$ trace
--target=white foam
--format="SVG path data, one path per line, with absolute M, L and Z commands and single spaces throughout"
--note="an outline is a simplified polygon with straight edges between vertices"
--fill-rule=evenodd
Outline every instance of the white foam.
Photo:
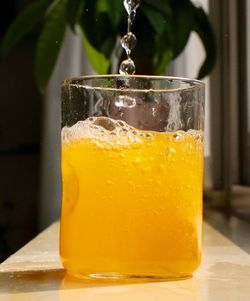
M 120 120 L 116 120 L 106 117 L 90 117 L 84 121 L 80 121 L 70 127 L 65 126 L 62 130 L 61 134 L 62 140 L 62 144 L 67 144 L 73 142 L 79 141 L 83 139 L 91 139 L 91 141 L 97 144 L 101 147 L 112 147 L 127 146 L 136 143 L 141 143 L 143 138 L 150 139 L 154 137 L 154 133 L 150 132 L 141 131 L 129 125 L 125 122 Z M 178 130 L 180 131 L 171 132 L 173 133 L 172 139 L 179 141 L 185 140 L 186 136 L 192 137 L 198 142 L 203 142 L 203 134 L 201 131 L 193 130 L 188 130 L 187 132 Z
M 70 127 L 63 127 L 61 135 L 63 144 L 67 144 L 74 141 L 78 141 L 82 139 L 93 139 L 93 141 L 100 144 L 100 142 L 106 142 L 105 145 L 109 143 L 113 145 L 114 143 L 120 145 L 125 145 L 133 143 L 140 143 L 142 133 L 129 125 L 123 121 L 119 120 L 114 120 L 107 117 L 91 117 L 83 121 L 80 121 Z

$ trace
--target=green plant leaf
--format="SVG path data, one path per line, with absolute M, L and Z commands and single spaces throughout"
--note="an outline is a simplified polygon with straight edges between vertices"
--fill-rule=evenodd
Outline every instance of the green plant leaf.
M 68 1 L 68 2 L 66 10 L 66 15 L 68 23 L 70 26 L 73 32 L 75 32 L 75 26 L 78 22 L 80 18 L 81 13 L 83 13 L 84 0 L 74 0 L 72 1 Z
M 117 31 L 112 24 L 109 17 L 109 14 L 101 9 L 101 11 L 98 10 L 98 2 L 95 0 L 85 0 L 84 12 L 81 17 L 80 24 L 85 34 L 87 39 L 92 46 L 99 52 L 103 53 L 107 59 L 110 59 L 113 51 L 115 47 L 117 35 Z
M 108 12 L 109 8 L 107 4 L 107 0 L 97 0 L 97 4 L 96 8 L 97 12 Z
M 202 41 L 204 47 L 206 52 L 206 57 L 199 71 L 198 78 L 200 79 L 204 77 L 209 74 L 212 70 L 216 62 L 216 42 L 213 30 L 210 24 L 208 17 L 204 11 L 201 7 L 197 7 L 195 13 L 195 19 L 194 30 L 199 36 Z
M 109 68 L 110 62 L 108 59 L 106 59 L 104 55 L 96 50 L 89 42 L 86 37 L 83 31 L 82 32 L 82 38 L 85 49 L 87 53 L 87 55 L 90 61 L 92 66 L 97 73 L 101 74 L 105 74 L 107 73 Z
M 163 0 L 144 0 L 143 2 L 142 0 L 141 6 L 147 5 L 149 7 L 153 8 L 166 15 L 166 16 L 170 16 L 171 14 L 171 8 L 169 4 L 169 1 L 167 0 L 161 1 Z
M 122 0 L 105 0 L 106 2 L 106 4 L 108 8 L 109 17 L 113 25 L 113 26 L 117 27 L 120 23 L 123 16 L 123 15 L 127 14 L 125 13 L 125 9 Z M 100 0 L 103 1 L 105 1 L 104 0 Z
M 163 74 L 165 71 L 167 66 L 170 62 L 172 60 L 173 54 L 172 49 L 168 48 L 169 49 L 166 49 L 154 57 L 154 69 L 156 74 Z
M 142 8 L 143 11 L 146 16 L 150 22 L 156 33 L 161 34 L 163 33 L 167 20 L 166 16 L 165 16 L 160 12 L 158 10 L 152 9 L 149 5 L 149 7 L 145 5 Z
M 11 49 L 13 49 L 20 40 L 35 27 L 45 14 L 48 8 L 52 2 L 51 0 L 38 0 L 26 7 L 16 18 L 10 26 L 3 39 L 2 46 L 2 56 L 6 56 Z
M 165 30 L 164 31 L 161 35 L 157 36 L 156 35 L 155 44 L 155 51 L 153 59 L 154 68 L 156 74 L 162 74 L 166 69 L 168 64 L 169 64 L 173 57 L 173 49 L 171 45 L 172 45 L 173 35 L 173 30 L 172 32 L 171 27 L 169 24 L 165 26 Z
M 154 55 L 155 51 L 155 44 L 156 34 L 154 29 L 150 21 L 142 11 L 138 11 L 138 15 L 133 28 L 133 32 L 137 38 L 137 42 L 138 44 L 136 47 L 140 48 L 141 52 L 142 50 L 146 56 L 151 60 Z M 132 51 L 132 55 L 133 57 L 133 53 Z
M 35 59 L 35 73 L 37 84 L 41 92 L 43 92 L 49 80 L 57 60 L 60 49 L 64 38 L 66 27 L 66 9 L 68 0 L 59 0 L 50 12 L 50 14 L 48 15 L 40 36 L 38 42 Z
M 172 21 L 173 22 L 172 27 L 174 34 L 173 43 L 172 48 L 173 46 L 173 59 L 177 57 L 184 49 L 187 43 L 193 28 L 194 20 L 194 15 L 196 7 L 194 6 L 190 0 L 180 0 L 182 1 L 170 0 L 171 4 L 174 15 Z

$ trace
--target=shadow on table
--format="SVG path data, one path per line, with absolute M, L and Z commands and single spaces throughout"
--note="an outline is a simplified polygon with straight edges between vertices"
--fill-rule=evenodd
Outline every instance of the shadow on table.
M 27 271 L 3 272 L 0 273 L 0 293 L 16 293 L 27 292 L 56 290 L 60 287 L 62 279 L 65 277 L 65 272 L 61 268 L 57 270 L 49 270 Z
M 0 272 L 0 293 L 12 293 L 10 294 L 29 292 L 34 292 L 63 290 L 83 288 L 89 288 L 109 286 L 127 285 L 147 283 L 150 282 L 165 282 L 167 279 L 149 279 L 149 280 L 142 278 L 137 279 L 115 280 L 107 280 L 109 281 L 101 280 L 79 280 L 67 275 L 63 269 L 59 269 L 55 270 L 48 270 L 26 271 L 4 272 Z M 189 278 L 183 278 L 184 280 Z

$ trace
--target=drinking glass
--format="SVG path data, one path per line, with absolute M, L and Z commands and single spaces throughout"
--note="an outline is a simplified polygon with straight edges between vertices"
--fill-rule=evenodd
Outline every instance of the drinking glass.
M 65 80 L 62 85 L 62 133 L 61 162 L 63 191 L 60 236 L 60 254 L 63 265 L 69 274 L 79 278 L 117 279 L 136 278 L 151 278 L 176 279 L 190 276 L 198 268 L 201 257 L 202 205 L 203 161 L 204 93 L 204 84 L 197 80 L 169 77 L 105 75 L 81 77 Z

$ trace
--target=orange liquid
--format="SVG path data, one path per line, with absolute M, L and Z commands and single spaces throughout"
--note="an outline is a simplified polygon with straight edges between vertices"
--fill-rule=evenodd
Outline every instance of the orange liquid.
M 83 138 L 76 141 L 72 141 L 62 146 L 62 165 L 63 195 L 61 219 L 60 254 L 64 266 L 69 273 L 78 277 L 87 277 L 94 274 L 105 275 L 121 275 L 152 276 L 168 278 L 176 278 L 190 275 L 199 266 L 201 255 L 202 199 L 203 151 L 203 144 L 200 140 L 197 132 L 192 134 L 181 132 L 181 138 L 175 133 L 168 133 L 146 132 L 151 133 L 151 137 L 140 137 L 140 142 L 128 144 L 120 144 L 117 136 L 112 137 L 111 143 L 90 138 Z

